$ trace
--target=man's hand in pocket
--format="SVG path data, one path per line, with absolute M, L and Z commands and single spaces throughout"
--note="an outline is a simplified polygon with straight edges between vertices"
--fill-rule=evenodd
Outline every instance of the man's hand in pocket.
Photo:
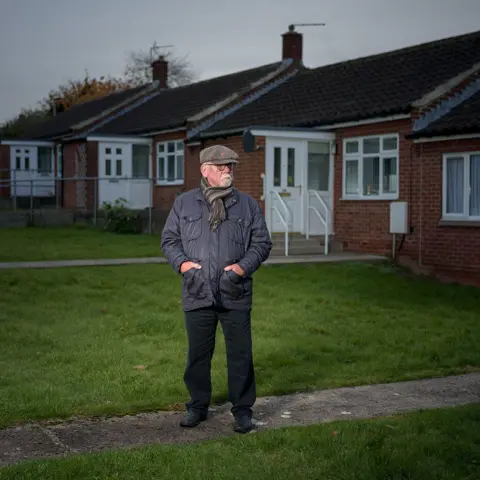
M 227 266 L 223 269 L 226 271 L 232 270 L 238 275 L 242 277 L 246 274 L 245 273 L 243 269 L 237 264 L 234 264 L 232 265 Z
M 184 262 L 183 262 L 180 268 L 180 271 L 182 274 L 189 270 L 193 268 L 200 269 L 201 269 L 201 265 L 198 264 L 194 262 L 188 261 Z

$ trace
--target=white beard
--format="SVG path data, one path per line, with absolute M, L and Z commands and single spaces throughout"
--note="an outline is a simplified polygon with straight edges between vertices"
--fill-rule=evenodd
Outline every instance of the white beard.
M 227 187 L 227 188 L 231 186 L 233 182 L 233 177 L 230 175 L 226 175 L 224 176 L 223 176 L 220 182 L 220 186 L 223 187 Z

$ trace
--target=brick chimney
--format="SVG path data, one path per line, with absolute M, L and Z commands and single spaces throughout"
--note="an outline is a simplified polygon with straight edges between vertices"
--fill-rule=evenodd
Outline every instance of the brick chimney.
M 151 64 L 152 68 L 152 77 L 154 81 L 159 81 L 159 88 L 168 88 L 168 63 L 163 56 L 161 56 Z
M 283 39 L 282 50 L 282 59 L 292 59 L 298 62 L 302 62 L 303 58 L 303 35 L 295 31 L 293 25 L 291 25 L 288 32 L 282 34 Z

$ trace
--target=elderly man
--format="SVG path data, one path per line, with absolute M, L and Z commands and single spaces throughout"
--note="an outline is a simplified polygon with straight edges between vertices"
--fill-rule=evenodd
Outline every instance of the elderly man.
M 238 163 L 237 153 L 221 144 L 203 149 L 200 154 L 201 187 L 185 193 L 176 198 L 162 233 L 162 249 L 171 267 L 183 276 L 182 300 L 188 341 L 188 356 L 184 379 L 191 400 L 186 404 L 187 413 L 180 423 L 184 427 L 194 427 L 206 420 L 212 392 L 211 379 L 211 359 L 214 352 L 217 323 L 221 323 L 226 345 L 229 398 L 232 404 L 231 411 L 235 419 L 234 431 L 245 434 L 254 428 L 252 421 L 252 407 L 256 399 L 256 392 L 252 352 L 251 317 L 253 286 L 252 275 L 269 256 L 272 245 L 263 215 L 256 201 L 250 196 L 233 188 L 234 165 Z

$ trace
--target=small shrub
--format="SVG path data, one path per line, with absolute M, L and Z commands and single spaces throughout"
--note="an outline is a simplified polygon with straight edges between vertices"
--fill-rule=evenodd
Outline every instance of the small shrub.
M 125 205 L 127 202 L 123 197 L 115 200 L 114 204 L 107 202 L 103 202 L 101 209 L 104 215 L 104 229 L 111 232 L 123 234 L 137 234 L 142 232 L 142 224 L 140 214 L 131 210 Z

